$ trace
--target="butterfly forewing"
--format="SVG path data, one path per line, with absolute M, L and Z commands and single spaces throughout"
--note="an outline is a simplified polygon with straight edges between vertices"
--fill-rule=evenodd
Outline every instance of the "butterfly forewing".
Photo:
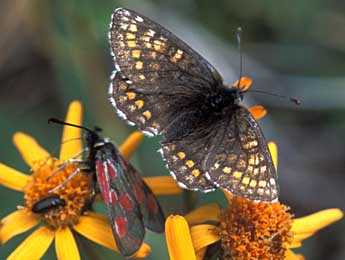
M 116 149 L 112 144 L 108 143 L 97 151 L 95 160 L 96 174 L 100 189 L 107 209 L 116 243 L 121 253 L 125 256 L 131 256 L 139 249 L 143 241 L 145 234 L 145 229 L 140 208 L 133 193 L 132 188 L 126 177 L 126 168 L 122 161 L 118 156 Z
M 279 191 L 277 181 L 277 177 L 271 157 L 261 130 L 257 123 L 247 109 L 240 107 L 233 111 L 234 114 L 228 122 L 222 129 L 226 129 L 222 135 L 221 141 L 215 144 L 214 148 L 208 157 L 205 168 L 208 168 L 208 178 L 219 187 L 226 189 L 235 195 L 245 197 L 252 200 L 263 201 L 273 201 L 277 199 Z M 229 110 L 225 115 L 231 113 Z
M 163 27 L 147 18 L 133 11 L 120 8 L 116 10 L 112 17 L 110 36 L 110 42 L 117 70 L 112 79 L 110 90 L 110 95 L 118 110 L 123 113 L 128 120 L 134 122 L 143 130 L 153 134 L 161 132 L 169 123 L 179 111 L 181 104 L 181 93 L 186 100 L 195 97 L 195 93 L 199 93 L 202 88 L 205 94 L 215 88 L 221 79 L 217 71 L 204 59 L 187 45 Z

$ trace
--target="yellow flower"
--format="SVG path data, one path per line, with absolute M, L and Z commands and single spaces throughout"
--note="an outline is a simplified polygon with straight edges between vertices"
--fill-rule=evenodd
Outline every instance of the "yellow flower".
M 60 184 L 72 173 L 77 169 L 77 165 L 70 163 L 55 176 L 49 179 L 46 178 L 57 170 L 60 164 L 82 151 L 81 130 L 75 127 L 65 126 L 63 132 L 61 149 L 59 158 L 54 158 L 30 136 L 19 132 L 14 135 L 14 143 L 25 161 L 31 169 L 32 175 L 27 175 L 10 167 L 0 163 L 0 184 L 10 188 L 24 193 L 25 206 L 19 208 L 0 221 L 0 243 L 3 244 L 15 236 L 23 233 L 43 222 L 40 226 L 23 241 L 10 255 L 7 259 L 40 259 L 55 239 L 55 248 L 58 259 L 81 259 L 73 233 L 74 231 L 103 246 L 118 252 L 112 233 L 108 218 L 88 210 L 88 206 L 93 200 L 92 176 L 87 174 L 78 174 L 63 187 L 53 193 L 66 202 L 65 206 L 58 206 L 38 214 L 32 212 L 32 206 L 37 202 L 52 195 L 47 192 Z M 176 194 L 182 191 L 171 177 L 154 177 L 144 179 L 155 194 Z M 127 160 L 136 149 L 144 136 L 139 132 L 134 132 L 119 149 Z M 65 121 L 80 125 L 82 120 L 82 107 L 79 101 L 75 101 L 70 104 Z M 150 253 L 151 249 L 147 244 L 143 244 L 134 257 L 141 258 L 145 257 Z
M 308 216 L 300 218 L 295 218 L 287 212 L 290 208 L 278 202 L 274 203 L 258 203 L 247 200 L 243 198 L 233 197 L 229 193 L 225 193 L 230 205 L 230 208 L 221 208 L 216 204 L 211 204 L 203 206 L 191 212 L 184 217 L 180 216 L 171 216 L 167 218 L 166 225 L 166 238 L 169 254 L 171 260 L 186 259 L 202 259 L 208 247 L 213 244 L 219 246 L 224 252 L 222 259 L 240 260 L 251 259 L 268 259 L 303 260 L 303 256 L 295 254 L 291 249 L 296 248 L 301 246 L 304 239 L 308 238 L 314 234 L 319 230 L 343 218 L 343 212 L 339 209 L 331 209 L 323 210 Z M 277 146 L 273 143 L 269 143 L 269 147 L 271 152 L 275 167 L 277 167 Z

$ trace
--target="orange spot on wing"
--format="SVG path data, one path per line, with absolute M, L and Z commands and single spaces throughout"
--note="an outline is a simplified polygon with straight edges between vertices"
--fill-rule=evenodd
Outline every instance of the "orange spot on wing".
M 267 110 L 262 106 L 255 106 L 253 107 L 252 107 L 248 109 L 250 113 L 251 113 L 255 120 L 258 120 L 262 118 L 267 114 Z
M 237 87 L 242 89 L 243 91 L 247 91 L 251 85 L 252 84 L 252 80 L 250 78 L 246 77 L 240 77 L 242 78 L 238 81 L 236 81 L 233 85 L 233 87 Z

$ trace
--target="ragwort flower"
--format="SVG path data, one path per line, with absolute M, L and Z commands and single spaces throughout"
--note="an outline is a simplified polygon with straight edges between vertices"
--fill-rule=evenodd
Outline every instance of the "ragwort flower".
M 7 259 L 27 259 L 28 255 L 32 259 L 40 259 L 55 239 L 55 248 L 58 259 L 81 259 L 73 234 L 74 231 L 103 246 L 118 252 L 112 233 L 108 218 L 90 210 L 90 205 L 93 201 L 94 197 L 93 191 L 92 176 L 87 174 L 79 174 L 66 183 L 61 189 L 57 190 L 53 193 L 66 202 L 66 206 L 58 206 L 38 214 L 32 213 L 32 206 L 37 202 L 51 195 L 48 192 L 61 183 L 77 169 L 78 165 L 70 163 L 52 178 L 46 179 L 58 169 L 61 164 L 78 153 L 82 150 L 81 133 L 79 128 L 64 126 L 61 149 L 59 158 L 54 158 L 30 136 L 19 132 L 14 135 L 14 142 L 25 161 L 31 169 L 32 175 L 27 175 L 10 167 L 0 163 L 0 184 L 10 188 L 24 193 L 25 205 L 7 216 L 0 221 L 0 243 L 4 244 L 15 236 L 21 234 L 42 223 L 39 227 L 24 240 L 10 255 Z M 172 194 L 181 193 L 180 189 L 172 178 L 164 177 L 143 178 L 155 194 Z M 144 136 L 139 132 L 134 132 L 119 149 L 127 160 L 136 149 Z M 79 101 L 75 101 L 70 104 L 65 121 L 80 125 L 82 117 L 82 107 Z M 141 258 L 145 257 L 150 253 L 151 249 L 147 244 L 143 244 L 134 257 Z
M 225 194 L 230 204 L 229 208 L 221 208 L 216 204 L 211 204 L 203 206 L 191 212 L 184 217 L 180 216 L 169 216 L 166 222 L 166 237 L 169 254 L 171 260 L 180 259 L 204 259 L 205 254 L 208 246 L 218 246 L 218 252 L 221 252 L 222 259 L 241 260 L 255 259 L 296 260 L 303 260 L 303 256 L 295 254 L 291 249 L 296 248 L 301 246 L 303 240 L 311 236 L 321 229 L 339 220 L 343 217 L 343 212 L 339 209 L 331 209 L 323 210 L 305 217 L 299 218 L 295 218 L 287 212 L 290 208 L 278 202 L 274 203 L 259 203 L 250 201 L 243 198 L 235 197 L 226 192 Z M 275 143 L 270 143 L 269 146 L 275 166 L 277 166 L 277 151 Z

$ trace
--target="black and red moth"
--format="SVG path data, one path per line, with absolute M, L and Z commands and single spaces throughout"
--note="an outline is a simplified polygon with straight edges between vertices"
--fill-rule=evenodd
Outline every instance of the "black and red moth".
M 96 127 L 94 131 L 85 127 L 72 124 L 55 119 L 51 119 L 48 121 L 76 127 L 86 130 L 86 136 L 85 140 L 88 153 L 86 160 L 81 162 L 84 164 L 80 171 L 94 172 L 96 176 L 99 187 L 104 200 L 115 240 L 121 254 L 125 256 L 131 256 L 139 249 L 143 242 L 145 234 L 145 227 L 154 232 L 160 233 L 164 231 L 164 224 L 165 218 L 162 210 L 157 200 L 150 189 L 145 183 L 134 167 L 122 157 L 115 145 L 107 139 L 100 136 L 99 133 L 102 130 Z

